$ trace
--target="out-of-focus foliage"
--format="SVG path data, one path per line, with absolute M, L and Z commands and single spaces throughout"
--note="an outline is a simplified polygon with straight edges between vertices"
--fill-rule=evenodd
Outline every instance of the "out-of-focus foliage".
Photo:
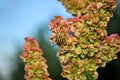
M 24 68 L 24 64 L 22 60 L 20 59 L 19 54 L 23 52 L 22 51 L 19 46 L 17 46 L 16 50 L 17 54 L 16 52 L 17 55 L 15 56 L 16 64 L 14 65 L 17 65 L 16 71 L 15 69 L 13 73 L 12 72 L 11 80 L 25 80 L 24 75 L 25 73 Z M 19 49 L 20 49 L 20 50 L 19 51 Z
M 120 36 L 120 3 L 118 3 L 116 10 L 115 10 L 113 15 L 115 15 L 110 19 L 110 23 L 109 21 L 107 29 L 108 35 L 115 33 L 118 33 Z

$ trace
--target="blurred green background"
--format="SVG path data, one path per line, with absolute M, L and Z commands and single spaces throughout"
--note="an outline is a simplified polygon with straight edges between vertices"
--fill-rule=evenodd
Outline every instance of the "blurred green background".
M 67 13 L 64 7 L 61 3 L 56 0 L 11 0 L 0 0 L 0 80 L 25 80 L 24 77 L 24 65 L 22 61 L 19 57 L 19 54 L 22 53 L 22 47 L 24 43 L 24 37 L 29 36 L 29 37 L 33 37 L 39 42 L 40 46 L 44 53 L 43 57 L 44 56 L 47 59 L 48 69 L 51 78 L 53 78 L 53 80 L 67 80 L 60 76 L 61 70 L 62 70 L 57 57 L 56 58 L 56 54 L 58 50 L 59 49 L 57 45 L 53 45 L 49 40 L 49 37 L 51 32 L 48 27 L 48 24 L 49 22 L 54 16 L 59 15 L 64 17 L 64 19 L 68 18 L 69 17 L 73 17 L 71 14 Z M 114 60 L 109 63 L 106 64 L 108 65 L 104 68 L 98 68 L 99 76 L 98 80 L 120 80 L 120 54 L 118 54 L 118 59 Z M 120 36 L 120 0 L 118 1 L 118 5 L 117 8 L 114 12 L 114 16 L 113 17 L 108 24 L 108 29 L 107 27 L 108 35 L 109 35 L 113 33 L 118 33 Z

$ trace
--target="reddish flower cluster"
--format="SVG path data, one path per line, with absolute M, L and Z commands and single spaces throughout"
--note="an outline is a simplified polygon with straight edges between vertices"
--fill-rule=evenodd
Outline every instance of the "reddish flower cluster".
M 107 29 L 107 24 L 112 16 L 113 16 L 112 12 L 116 7 L 117 0 L 113 1 L 114 0 L 60 0 L 65 6 L 68 12 L 72 13 L 74 15 L 78 15 L 74 18 L 69 18 L 66 20 L 59 16 L 55 16 L 51 21 L 49 25 L 50 29 L 52 32 L 51 36 L 50 38 L 53 43 L 58 45 L 60 49 L 59 48 L 58 56 L 61 63 L 61 65 L 63 69 L 62 76 L 67 78 L 70 80 L 88 80 L 88 78 L 86 74 L 83 73 L 86 72 L 86 71 L 93 75 L 93 76 L 97 78 L 98 76 L 97 71 L 96 73 L 97 68 L 101 66 L 105 66 L 107 62 L 108 62 L 117 57 L 116 54 L 119 50 L 120 52 L 120 38 L 117 34 L 113 34 L 109 36 L 107 36 L 106 27 Z
M 43 54 L 39 47 L 38 43 L 37 42 L 37 41 L 32 38 L 27 37 L 26 39 L 25 37 L 25 42 L 26 40 L 25 44 L 23 48 L 24 51 L 21 55 L 20 53 L 20 56 L 23 60 L 25 64 L 25 71 L 26 71 L 25 75 L 25 79 L 28 80 L 52 80 L 47 76 L 49 75 L 47 71 L 47 65 L 44 63 L 46 62 L 45 58 L 42 57 L 42 53 Z

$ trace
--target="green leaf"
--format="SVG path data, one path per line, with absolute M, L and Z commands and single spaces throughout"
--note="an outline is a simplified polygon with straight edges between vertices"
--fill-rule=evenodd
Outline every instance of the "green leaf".
M 84 73 L 87 77 L 89 80 L 97 80 L 90 72 L 86 71 Z

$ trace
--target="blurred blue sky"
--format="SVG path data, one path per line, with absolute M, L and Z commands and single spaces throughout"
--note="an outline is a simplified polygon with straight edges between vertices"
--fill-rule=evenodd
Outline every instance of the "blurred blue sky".
M 49 22 L 51 18 L 52 18 L 56 15 L 60 15 L 64 17 L 65 18 L 70 17 L 71 15 L 67 13 L 65 9 L 61 3 L 56 0 L 0 0 L 0 71 L 2 74 L 3 77 L 4 75 L 6 79 L 3 80 L 10 80 L 11 67 L 12 69 L 14 66 L 14 61 L 10 60 L 12 59 L 14 55 L 16 55 L 14 51 L 16 51 L 16 45 L 22 46 L 24 43 L 24 37 L 28 36 L 33 37 L 34 33 L 34 31 L 38 29 L 43 23 L 44 21 Z M 6 75 L 10 75 L 8 76 L 6 78 Z M 10 65 L 11 64 L 13 65 Z
M 0 38 L 1 36 L 0 41 L 0 45 L 1 43 L 0 49 L 5 47 L 5 50 L 9 44 L 10 47 L 12 43 L 13 45 L 13 42 L 17 41 L 18 42 L 20 41 L 21 43 L 21 39 L 22 39 L 26 36 L 30 36 L 34 33 L 32 33 L 33 30 L 38 28 L 40 24 L 47 19 L 48 19 L 52 18 L 51 14 L 54 15 L 62 15 L 60 14 L 68 15 L 65 11 L 64 7 L 56 0 L 49 0 L 51 1 L 47 0 L 0 0 Z

